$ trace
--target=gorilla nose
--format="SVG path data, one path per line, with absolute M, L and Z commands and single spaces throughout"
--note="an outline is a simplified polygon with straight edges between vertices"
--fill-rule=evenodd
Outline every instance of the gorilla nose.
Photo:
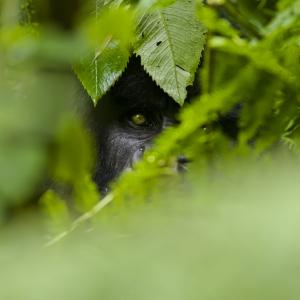
M 130 159 L 130 164 L 129 168 L 132 169 L 133 165 L 138 161 L 142 159 L 143 156 L 145 151 L 151 147 L 151 145 L 145 145 L 137 148 L 133 155 L 131 161 Z M 183 172 L 187 170 L 187 164 L 191 162 L 191 160 L 187 158 L 187 157 L 183 155 L 179 155 L 176 159 L 175 163 L 175 167 L 177 172 Z
M 142 159 L 143 156 L 146 149 L 146 147 L 144 146 L 139 146 L 141 147 L 137 147 L 139 148 L 135 150 L 137 151 L 135 151 L 131 160 L 131 167 L 132 167 L 134 163 L 135 163 L 141 159 Z
M 177 161 L 178 163 L 183 164 L 190 162 L 191 161 L 184 156 L 185 155 L 181 155 L 177 157 Z
M 179 172 L 183 172 L 187 170 L 187 165 L 190 161 L 187 157 L 183 155 L 179 155 L 177 158 L 177 171 Z

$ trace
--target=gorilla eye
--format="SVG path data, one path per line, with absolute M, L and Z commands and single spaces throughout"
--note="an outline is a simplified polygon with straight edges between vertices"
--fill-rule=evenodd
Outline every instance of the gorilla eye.
M 146 119 L 145 115 L 141 114 L 135 114 L 130 117 L 132 118 L 130 118 L 133 123 L 134 124 L 138 126 L 141 126 L 146 124 L 147 122 L 147 117 Z

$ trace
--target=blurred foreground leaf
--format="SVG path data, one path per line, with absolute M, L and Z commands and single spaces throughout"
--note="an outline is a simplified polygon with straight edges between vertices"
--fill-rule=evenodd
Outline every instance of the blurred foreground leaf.
M 46 72 L 27 69 L 25 73 L 23 68 L 9 68 L 5 65 L 3 65 L 0 88 L 0 201 L 0 205 L 5 207 L 6 205 L 27 200 L 43 180 L 49 158 L 48 152 L 49 146 L 54 137 L 60 121 L 66 110 L 68 101 L 71 95 L 72 81 L 68 76 L 48 73 Z
M 165 198 L 168 193 L 160 194 L 159 201 L 125 215 L 100 223 L 95 232 L 84 233 L 80 232 L 53 248 L 38 249 L 30 231 L 25 231 L 24 226 L 8 232 L 2 230 L 0 256 L 1 299 L 21 300 L 34 299 L 69 299 L 78 300 L 86 297 L 92 300 L 101 297 L 108 299 L 168 299 L 172 300 L 191 299 L 254 299 L 271 300 L 282 299 L 282 295 L 292 300 L 297 299 L 300 292 L 298 281 L 300 261 L 298 255 L 300 244 L 298 233 L 300 207 L 299 202 L 300 193 L 298 181 L 299 171 L 291 165 L 297 165 L 298 161 L 283 160 L 280 168 L 269 168 L 264 165 L 244 168 L 231 166 L 226 179 L 216 176 L 209 186 L 199 189 L 197 178 L 182 189 L 177 189 L 174 198 Z

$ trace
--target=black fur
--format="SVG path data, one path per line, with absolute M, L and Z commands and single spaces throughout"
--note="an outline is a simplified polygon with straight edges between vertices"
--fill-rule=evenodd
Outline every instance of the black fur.
M 103 193 L 106 193 L 109 183 L 114 179 L 123 171 L 127 169 L 131 169 L 134 163 L 141 158 L 145 150 L 150 147 L 155 137 L 165 128 L 177 123 L 176 118 L 179 109 L 179 105 L 160 89 L 151 78 L 143 69 L 138 58 L 132 58 L 122 76 L 108 94 L 108 95 L 101 99 L 95 108 L 90 107 L 87 117 L 90 127 L 96 140 L 97 150 L 97 161 L 95 171 L 95 180 Z M 143 114 L 147 119 L 147 123 L 143 125 L 135 125 L 130 119 L 133 114 Z

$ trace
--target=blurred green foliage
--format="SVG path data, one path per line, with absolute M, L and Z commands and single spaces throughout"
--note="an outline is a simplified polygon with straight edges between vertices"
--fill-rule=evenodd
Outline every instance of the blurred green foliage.
M 268 299 L 276 300 L 285 297 L 296 300 L 299 296 L 299 238 L 297 230 L 299 223 L 299 198 L 300 194 L 298 180 L 299 170 L 292 165 L 300 161 L 284 160 L 284 163 L 271 168 L 264 164 L 237 166 L 240 172 L 232 165 L 232 175 L 224 180 L 224 176 L 215 176 L 209 186 L 205 185 L 199 192 L 198 178 L 184 191 L 185 197 L 180 194 L 166 200 L 164 192 L 159 198 L 159 202 L 107 221 L 103 220 L 93 224 L 93 232 L 89 225 L 53 247 L 41 248 L 39 236 L 33 229 L 36 224 L 26 220 L 30 230 L 15 226 L 14 231 L 7 229 L 1 233 L 0 264 L 1 299 L 25 300 L 30 299 L 98 299 L 102 297 L 106 299 L 238 299 Z
M 75 299 L 104 297 L 108 299 L 197 299 L 201 296 L 207 299 L 231 298 L 268 299 L 298 299 L 298 240 L 296 230 L 299 222 L 298 185 L 300 64 L 300 0 L 243 0 L 173 1 L 95 1 L 1 0 L 0 5 L 0 239 L 0 299 Z M 179 103 L 184 103 L 186 87 L 192 82 L 201 56 L 201 66 L 198 70 L 201 94 L 183 107 L 180 114 L 180 125 L 165 131 L 133 171 L 124 173 L 112 187 L 112 193 L 102 199 L 92 178 L 94 161 L 93 140 L 74 111 L 77 81 L 71 66 L 95 103 L 101 106 L 101 98 L 122 74 L 131 55 L 140 55 L 144 67 L 160 87 Z M 224 134 L 218 122 L 219 118 L 235 112 L 239 113 L 237 138 L 234 142 Z M 191 159 L 190 170 L 183 177 L 174 171 L 176 157 L 183 152 Z M 25 206 L 39 199 L 46 216 L 34 207 L 24 220 Z M 54 246 L 41 250 L 39 246 L 47 242 Z M 21 207 L 21 215 L 15 214 Z

